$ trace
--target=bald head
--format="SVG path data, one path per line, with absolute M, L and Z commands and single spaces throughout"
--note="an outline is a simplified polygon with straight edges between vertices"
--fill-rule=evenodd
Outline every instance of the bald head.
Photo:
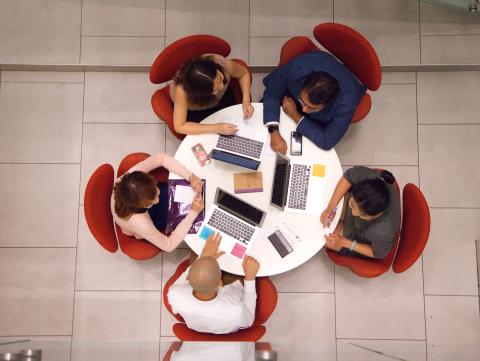
M 188 276 L 188 280 L 194 291 L 200 293 L 209 294 L 217 292 L 221 278 L 221 271 L 218 263 L 216 259 L 212 257 L 200 257 L 194 261 L 190 268 Z

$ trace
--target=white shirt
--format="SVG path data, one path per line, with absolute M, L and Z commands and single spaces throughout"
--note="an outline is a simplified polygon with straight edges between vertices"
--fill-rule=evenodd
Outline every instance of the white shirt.
M 171 361 L 225 361 L 227 356 L 229 361 L 255 361 L 255 343 L 251 342 L 183 342 L 181 346 L 180 350 L 172 353 L 171 357 Z
M 201 301 L 193 296 L 193 290 L 186 278 L 188 274 L 189 267 L 177 280 L 170 288 L 167 297 L 174 313 L 181 315 L 190 329 L 200 332 L 204 332 L 218 334 L 232 333 L 242 328 L 247 328 L 252 325 L 255 317 L 256 297 L 255 280 L 244 282 L 244 288 L 239 280 L 220 288 L 217 295 L 213 300 L 207 301 Z

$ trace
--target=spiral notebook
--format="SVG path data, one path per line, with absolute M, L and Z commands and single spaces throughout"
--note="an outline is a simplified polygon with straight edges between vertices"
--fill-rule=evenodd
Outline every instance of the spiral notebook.
M 177 189 L 183 192 L 182 187 L 188 187 L 190 186 L 189 182 L 183 179 L 170 179 L 168 182 L 168 214 L 167 219 L 166 234 L 169 235 L 174 231 L 177 226 L 188 214 L 191 208 L 191 204 L 179 201 L 184 199 L 184 195 L 176 194 L 177 186 L 182 186 Z M 188 233 L 191 234 L 196 234 L 199 230 L 205 218 L 205 210 L 202 210 L 196 218 L 193 223 L 191 228 Z M 206 180 L 202 180 L 203 184 L 202 197 L 205 199 Z

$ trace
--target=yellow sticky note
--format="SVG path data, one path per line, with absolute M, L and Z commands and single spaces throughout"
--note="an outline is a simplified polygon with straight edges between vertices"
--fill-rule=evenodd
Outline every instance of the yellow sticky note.
M 313 167 L 312 175 L 318 177 L 325 177 L 325 172 L 326 168 L 325 165 L 319 164 L 314 164 Z

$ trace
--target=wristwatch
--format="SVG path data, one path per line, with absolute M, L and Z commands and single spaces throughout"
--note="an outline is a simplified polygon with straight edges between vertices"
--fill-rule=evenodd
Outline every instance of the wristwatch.
M 278 125 L 269 125 L 268 127 L 268 131 L 270 134 L 278 130 L 279 129 Z

